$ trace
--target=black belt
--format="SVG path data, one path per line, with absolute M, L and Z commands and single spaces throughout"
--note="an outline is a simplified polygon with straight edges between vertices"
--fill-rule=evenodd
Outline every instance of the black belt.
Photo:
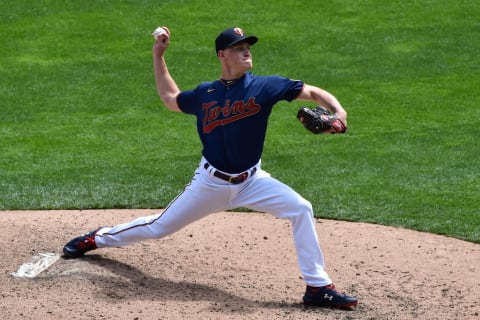
M 239 184 L 245 181 L 249 176 L 253 176 L 257 170 L 255 166 L 254 168 L 250 170 L 235 176 L 230 176 L 232 175 L 225 174 L 217 170 L 214 171 L 213 174 L 216 177 L 226 181 L 233 184 Z M 211 166 L 208 162 L 204 164 L 204 168 L 207 169 Z

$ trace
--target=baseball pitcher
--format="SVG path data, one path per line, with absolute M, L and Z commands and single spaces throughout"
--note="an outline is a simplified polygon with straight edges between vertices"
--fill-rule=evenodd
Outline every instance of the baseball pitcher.
M 306 287 L 303 302 L 308 305 L 326 307 L 349 308 L 357 305 L 357 299 L 337 291 L 325 269 L 324 258 L 317 236 L 311 203 L 287 185 L 274 178 L 260 167 L 268 119 L 278 101 L 302 100 L 324 107 L 315 109 L 303 108 L 298 111 L 297 117 L 306 128 L 315 133 L 345 133 L 347 122 L 347 113 L 335 97 L 321 88 L 280 76 L 261 76 L 250 73 L 253 63 L 251 48 L 259 39 L 255 36 L 246 36 L 241 28 L 234 27 L 221 32 L 215 40 L 216 55 L 221 67 L 219 79 L 202 83 L 192 90 L 181 91 L 170 74 L 164 56 L 170 44 L 171 34 L 167 27 L 161 27 L 154 30 L 153 61 L 157 91 L 164 105 L 170 110 L 195 116 L 197 129 L 203 148 L 199 163 L 191 181 L 179 195 L 161 213 L 145 217 L 111 227 L 102 227 L 75 238 L 67 243 L 63 250 L 66 258 L 77 258 L 94 249 L 129 245 L 144 240 L 162 238 L 212 213 L 244 207 L 290 221 L 299 265 Z

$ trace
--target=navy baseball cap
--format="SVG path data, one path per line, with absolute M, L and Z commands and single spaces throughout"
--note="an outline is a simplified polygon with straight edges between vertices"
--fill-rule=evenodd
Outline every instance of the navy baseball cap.
M 218 52 L 234 45 L 242 41 L 246 41 L 251 45 L 255 44 L 259 39 L 255 36 L 245 36 L 243 30 L 237 27 L 233 27 L 226 30 L 219 34 L 215 42 L 217 55 Z

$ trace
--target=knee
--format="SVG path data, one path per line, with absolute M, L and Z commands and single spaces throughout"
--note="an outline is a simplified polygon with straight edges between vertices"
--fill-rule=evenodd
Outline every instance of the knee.
M 307 200 L 301 197 L 300 197 L 299 201 L 298 201 L 296 210 L 294 211 L 297 212 L 299 216 L 300 215 L 304 216 L 304 215 L 313 217 L 313 208 L 311 203 Z
M 313 224 L 314 218 L 312 206 L 310 202 L 309 201 L 302 198 L 297 204 L 289 219 L 294 229 L 299 227 L 300 226 L 304 226 L 308 225 L 310 226 Z

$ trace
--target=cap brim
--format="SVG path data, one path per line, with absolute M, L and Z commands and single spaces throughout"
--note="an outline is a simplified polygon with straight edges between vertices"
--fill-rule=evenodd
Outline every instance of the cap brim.
M 242 42 L 246 42 L 250 44 L 250 45 L 254 45 L 258 40 L 259 39 L 255 36 L 250 36 L 243 38 L 235 41 L 226 46 L 226 48 L 232 47 L 233 46 L 238 43 Z

